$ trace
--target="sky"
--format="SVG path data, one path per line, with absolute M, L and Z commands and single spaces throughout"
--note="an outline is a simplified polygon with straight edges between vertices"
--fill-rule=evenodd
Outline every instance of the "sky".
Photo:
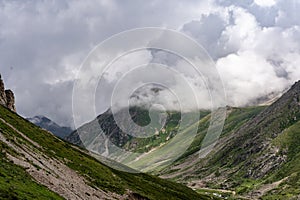
M 7 88 L 11 89 L 15 92 L 17 113 L 25 117 L 31 117 L 37 115 L 44 115 L 61 125 L 68 126 L 73 126 L 72 99 L 73 85 L 81 66 L 89 52 L 104 40 L 113 35 L 130 29 L 148 27 L 158 27 L 176 30 L 187 35 L 202 45 L 214 61 L 226 91 L 228 105 L 237 106 L 243 106 L 256 103 L 260 99 L 269 98 L 280 94 L 300 78 L 300 4 L 299 0 L 247 0 L 243 1 L 227 0 L 205 0 L 201 1 L 157 0 L 150 1 L 130 0 L 96 0 L 80 1 L 52 0 L 46 1 L 21 0 L 0 0 L 0 72 Z M 122 60 L 117 64 L 126 66 L 121 69 L 125 70 L 127 65 L 142 63 L 158 60 L 162 63 L 179 66 L 177 59 L 161 51 L 142 51 Z M 97 100 L 97 112 L 101 113 L 109 107 L 110 97 L 113 85 L 118 79 L 118 71 L 113 71 L 114 76 L 108 77 L 105 84 L 101 85 Z M 196 84 L 200 81 L 195 79 L 190 81 Z M 181 90 L 178 84 L 174 88 Z

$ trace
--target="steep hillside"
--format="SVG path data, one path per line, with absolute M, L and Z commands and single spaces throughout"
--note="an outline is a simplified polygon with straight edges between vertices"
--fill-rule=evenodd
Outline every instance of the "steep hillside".
M 90 155 L 84 150 L 73 146 L 57 138 L 48 132 L 30 123 L 16 114 L 5 108 L 0 105 L 0 154 L 1 158 L 0 169 L 0 197 L 6 199 L 60 199 L 64 198 L 69 199 L 171 199 L 211 199 L 206 196 L 198 194 L 192 190 L 182 185 L 144 174 L 131 174 L 114 170 L 102 164 Z
M 188 149 L 175 162 L 170 165 L 161 165 L 145 168 L 146 164 L 158 157 L 158 163 L 163 161 L 160 149 L 169 142 L 163 135 L 172 133 L 177 134 L 176 129 L 180 119 L 180 114 L 175 112 L 169 112 L 165 127 L 166 133 L 158 132 L 157 137 L 142 139 L 135 139 L 123 133 L 114 122 L 114 116 L 108 111 L 96 119 L 80 128 L 88 133 L 99 131 L 99 125 L 115 144 L 126 149 L 141 152 L 146 152 L 154 148 L 155 150 L 140 159 L 131 166 L 138 167 L 143 167 L 143 170 L 158 174 L 162 177 L 186 184 L 202 194 L 217 194 L 223 197 L 256 199 L 260 198 L 267 199 L 295 199 L 300 198 L 299 182 L 300 164 L 299 160 L 300 152 L 299 146 L 300 108 L 300 82 L 297 82 L 283 95 L 269 106 L 258 106 L 242 108 L 227 107 L 227 116 L 221 136 L 213 151 L 204 158 L 200 158 L 199 150 L 210 123 L 210 115 L 207 111 L 195 125 L 198 126 L 198 132 Z M 148 112 L 130 112 L 134 121 L 147 124 Z M 68 140 L 80 144 L 79 136 L 74 132 Z M 100 153 L 106 150 L 102 149 Z
M 82 142 L 79 136 L 80 132 L 84 132 L 92 136 L 97 135 L 103 132 L 109 139 L 115 145 L 128 151 L 139 152 L 141 153 L 150 151 L 152 149 L 166 142 L 173 137 L 177 133 L 179 124 L 181 119 L 180 113 L 173 111 L 167 112 L 167 118 L 166 116 L 165 126 L 159 131 L 152 127 L 150 127 L 150 132 L 156 133 L 152 136 L 143 138 L 133 137 L 126 133 L 120 128 L 115 120 L 116 117 L 122 120 L 126 120 L 125 119 L 126 108 L 113 115 L 111 109 L 100 115 L 94 120 L 84 125 L 65 138 L 66 140 L 74 144 L 81 146 L 83 146 Z M 149 116 L 149 111 L 144 108 L 135 107 L 131 107 L 129 111 L 133 121 L 138 124 L 140 129 L 132 130 L 130 131 L 135 132 L 139 132 L 142 136 L 142 127 L 149 124 L 151 120 Z M 160 121 L 160 111 L 156 111 L 154 116 L 156 121 Z M 201 113 L 202 117 L 206 116 L 209 112 L 205 111 Z M 88 140 L 84 140 L 86 147 L 90 144 Z M 106 149 L 99 149 L 99 154 L 103 153 Z M 163 122 L 157 125 L 159 127 L 163 126 Z M 82 134 L 81 137 L 85 137 Z M 102 141 L 103 144 L 106 141 Z
M 182 130 L 180 136 L 178 133 L 181 126 L 182 117 L 180 113 L 175 111 L 170 111 L 166 112 L 165 120 L 163 116 L 164 112 L 157 110 L 155 110 L 150 114 L 147 109 L 139 107 L 132 107 L 128 109 L 133 122 L 140 126 L 129 126 L 128 134 L 120 128 L 115 119 L 121 120 L 122 122 L 127 120 L 126 107 L 115 114 L 112 114 L 110 110 L 100 115 L 94 120 L 82 126 L 67 137 L 66 140 L 72 143 L 86 148 L 101 155 L 107 155 L 131 167 L 147 172 L 154 170 L 153 166 L 161 168 L 168 165 L 172 160 L 173 154 L 177 155 L 176 150 L 184 147 L 181 142 L 189 142 L 189 140 L 193 140 L 193 136 L 189 136 L 192 134 L 185 133 L 192 127 L 188 126 Z M 199 119 L 199 112 L 193 112 L 185 114 L 186 121 L 190 121 L 191 125 L 195 127 L 195 131 L 197 131 L 198 121 L 190 120 L 195 118 L 196 115 Z M 125 151 L 139 154 L 137 155 L 128 154 L 125 156 L 115 150 L 115 146 L 125 150 Z M 178 142 L 171 145 L 171 148 L 163 148 L 175 137 Z M 199 120 L 203 119 L 210 113 L 207 111 L 200 111 L 201 116 Z M 142 129 L 151 122 L 159 122 L 156 124 L 149 126 L 149 129 Z M 149 133 L 152 135 L 148 137 L 140 137 L 141 135 L 145 135 Z M 131 133 L 137 133 L 138 137 L 133 137 Z M 163 160 L 169 160 L 166 162 L 160 162 Z M 151 120 L 149 115 L 151 115 L 152 120 Z
M 260 198 L 272 198 L 277 199 L 300 198 L 299 181 L 300 165 L 299 160 L 300 150 L 298 147 L 300 143 L 299 137 L 300 101 L 300 82 L 297 82 L 278 100 L 251 119 L 239 126 L 240 117 L 233 120 L 234 124 L 234 129 L 230 130 L 229 122 L 233 117 L 236 110 L 229 113 L 223 133 L 214 150 L 205 159 L 199 159 L 199 155 L 197 151 L 192 154 L 188 154 L 171 167 L 167 168 L 161 172 L 162 177 L 169 178 L 185 183 L 195 188 L 208 187 L 218 189 L 232 190 L 239 194 L 251 199 Z M 199 139 L 198 144 L 202 142 Z
M 48 118 L 44 116 L 34 116 L 36 117 L 28 118 L 27 119 L 27 120 L 36 125 L 49 131 L 60 138 L 62 138 L 62 139 L 68 136 L 72 131 L 72 129 L 68 127 L 64 127 L 60 126 Z

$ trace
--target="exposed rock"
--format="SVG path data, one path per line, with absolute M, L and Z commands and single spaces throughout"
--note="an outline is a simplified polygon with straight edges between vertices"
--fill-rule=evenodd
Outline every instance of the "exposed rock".
M 6 98 L 6 107 L 15 112 L 16 112 L 15 104 L 15 100 L 14 93 L 10 90 L 5 90 Z
M 1 73 L 0 75 L 0 105 L 2 105 L 6 107 L 12 111 L 16 112 L 15 104 L 15 100 L 14 93 L 10 90 L 5 90 L 4 83 L 1 77 Z
M 0 104 L 2 105 L 6 105 L 6 97 L 5 92 L 4 83 L 1 77 L 1 73 L 0 76 Z
M 126 195 L 128 195 L 127 199 L 130 200 L 150 200 L 148 198 L 136 193 L 132 192 L 128 192 L 128 194 Z

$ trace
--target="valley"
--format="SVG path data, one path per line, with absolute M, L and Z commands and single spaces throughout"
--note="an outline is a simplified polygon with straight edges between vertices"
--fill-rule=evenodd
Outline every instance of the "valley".
M 167 122 L 159 133 L 151 138 L 139 139 L 128 136 L 118 128 L 113 119 L 113 115 L 109 111 L 102 115 L 98 116 L 97 120 L 82 126 L 83 130 L 93 131 L 94 135 L 100 134 L 98 129 L 89 124 L 107 124 L 104 130 L 114 130 L 113 132 L 109 131 L 111 140 L 120 147 L 133 151 L 138 151 L 142 153 L 139 157 L 135 158 L 128 157 L 124 164 L 143 171 L 157 175 L 163 178 L 185 184 L 202 194 L 209 194 L 215 196 L 210 191 L 221 193 L 230 198 L 261 199 L 284 199 L 299 196 L 299 159 L 300 151 L 298 147 L 300 143 L 299 139 L 300 99 L 300 82 L 297 82 L 281 97 L 269 106 L 256 106 L 240 108 L 227 106 L 227 117 L 220 137 L 212 152 L 202 159 L 199 152 L 210 121 L 210 111 L 203 111 L 197 125 L 198 129 L 197 134 L 186 151 L 172 163 L 162 162 L 166 157 L 163 148 L 169 141 L 167 136 L 175 137 L 180 119 L 180 113 L 168 112 Z M 145 124 L 149 123 L 148 113 L 141 108 L 132 108 L 133 120 L 140 119 L 139 123 Z M 80 138 L 75 130 L 67 139 L 75 144 L 82 144 Z M 101 142 L 97 141 L 98 147 L 102 148 Z M 104 153 L 103 148 L 98 154 Z M 176 145 L 171 148 L 177 149 Z
M 0 199 L 150 199 L 298 199 L 300 194 L 300 146 L 300 82 L 296 82 L 291 88 L 271 105 L 244 107 L 226 107 L 226 118 L 222 133 L 212 151 L 205 156 L 201 155 L 202 143 L 208 130 L 211 119 L 211 111 L 201 109 L 198 121 L 193 121 L 182 129 L 179 125 L 182 121 L 182 113 L 175 111 L 164 112 L 157 110 L 150 112 L 146 109 L 141 107 L 132 107 L 128 109 L 133 121 L 140 126 L 130 131 L 144 135 L 151 133 L 150 137 L 139 138 L 128 134 L 121 129 L 115 120 L 117 116 L 122 122 L 125 111 L 121 110 L 115 115 L 109 110 L 62 139 L 46 130 L 35 125 L 18 115 L 13 107 L 6 104 L 0 107 L 0 152 L 1 157 L 0 174 Z M 115 146 L 133 153 L 125 156 L 113 151 Z M 161 129 L 151 127 L 144 129 L 153 119 L 159 122 L 155 125 Z M 194 118 L 199 112 L 184 113 L 188 120 Z M 194 137 L 188 133 L 194 128 L 198 132 Z M 45 118 L 46 125 L 58 125 Z M 185 148 L 180 147 L 187 140 L 189 145 Z M 183 152 L 173 159 L 178 149 Z M 107 146 L 107 137 L 114 146 Z M 106 156 L 112 154 L 112 159 Z
M 26 199 L 38 198 L 41 199 L 62 199 L 62 197 L 68 199 L 156 199 L 194 199 L 209 198 L 205 195 L 201 195 L 182 185 L 145 174 L 131 174 L 114 170 L 102 164 L 91 156 L 86 150 L 77 148 L 57 138 L 48 132 L 30 123 L 16 114 L 1 106 L 0 109 L 1 154 L 0 177 L 0 198 L 9 199 L 17 198 Z

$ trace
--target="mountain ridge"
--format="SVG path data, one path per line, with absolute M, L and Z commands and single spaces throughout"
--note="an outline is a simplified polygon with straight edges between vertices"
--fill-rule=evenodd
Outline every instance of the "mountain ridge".
M 50 119 L 42 115 L 38 115 L 30 118 L 26 118 L 27 120 L 36 125 L 49 131 L 60 138 L 63 139 L 69 135 L 73 130 L 69 127 L 67 127 L 61 126 L 56 123 Z
M 291 180 L 291 175 L 300 177 L 300 163 L 294 160 L 292 156 L 300 156 L 300 150 L 291 146 L 296 146 L 300 141 L 289 139 L 291 134 L 297 138 L 297 129 L 300 119 L 300 81 L 297 81 L 294 85 L 272 104 L 268 106 L 255 106 L 242 108 L 232 107 L 227 107 L 227 116 L 222 134 L 212 152 L 202 159 L 199 158 L 199 151 L 201 147 L 201 143 L 206 133 L 210 120 L 210 114 L 205 115 L 205 117 L 200 119 L 198 126 L 198 133 L 191 145 L 184 154 L 177 159 L 174 163 L 161 169 L 157 168 L 151 168 L 153 173 L 160 175 L 162 177 L 186 184 L 202 194 L 211 193 L 211 190 L 202 188 L 208 188 L 220 191 L 234 191 L 234 193 L 241 197 L 253 199 L 264 198 L 286 199 L 288 195 L 300 195 L 296 188 L 300 183 Z M 288 193 L 284 194 L 281 185 L 285 185 L 289 188 Z M 289 168 L 290 163 L 294 163 L 296 168 L 294 169 Z M 108 123 L 111 127 L 106 130 L 114 129 L 112 123 Z M 141 116 L 142 120 L 147 117 L 147 113 Z M 96 119 L 103 117 L 106 115 L 101 115 Z M 88 124 L 87 131 L 90 128 Z M 283 144 L 288 147 L 282 147 Z M 287 171 L 282 174 L 285 169 Z
M 271 105 L 264 109 L 237 129 L 222 135 L 214 149 L 205 159 L 196 160 L 197 154 L 193 154 L 176 163 L 168 169 L 160 172 L 161 176 L 170 178 L 174 180 L 188 184 L 193 187 L 197 188 L 202 187 L 209 187 L 221 189 L 235 190 L 238 193 L 253 199 L 264 198 L 289 199 L 287 195 L 292 195 L 300 197 L 300 193 L 296 188 L 300 185 L 296 180 L 291 186 L 291 175 L 300 177 L 300 163 L 295 161 L 295 156 L 299 159 L 300 150 L 295 147 L 300 141 L 298 138 L 300 134 L 299 130 L 292 127 L 298 127 L 300 116 L 300 81 L 298 81 L 276 101 Z M 290 136 L 283 136 L 293 134 L 294 140 L 291 139 L 294 145 L 288 145 L 292 142 L 287 143 L 286 147 L 281 146 Z M 282 185 L 290 189 L 283 193 Z M 292 162 L 295 166 L 295 169 L 289 168 Z M 196 159 L 192 166 L 188 164 L 192 162 L 193 158 Z M 185 167 L 181 169 L 176 167 L 176 165 Z M 291 134 L 290 128 L 294 131 Z M 281 172 L 285 170 L 285 174 Z M 293 154 L 289 153 L 292 150 Z

